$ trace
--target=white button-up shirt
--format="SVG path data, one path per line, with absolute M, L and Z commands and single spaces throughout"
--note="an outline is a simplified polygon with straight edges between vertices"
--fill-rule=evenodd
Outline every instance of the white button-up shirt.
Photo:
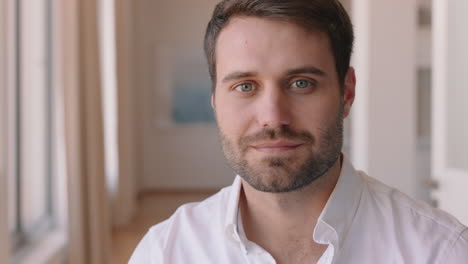
M 326 205 L 319 218 L 311 237 L 315 242 L 328 245 L 327 249 L 318 262 L 322 264 L 337 263 L 375 264 L 396 263 L 424 264 L 428 263 L 459 264 L 468 264 L 468 229 L 448 214 L 412 199 L 400 192 L 354 169 L 348 160 L 344 158 L 340 177 Z M 241 179 L 237 176 L 232 186 L 226 188 L 202 202 L 183 205 L 167 220 L 152 227 L 139 244 L 128 263 L 133 264 L 161 264 L 214 263 L 218 264 L 239 263 L 264 264 L 275 263 L 273 257 L 266 251 L 246 238 L 242 224 L 238 205 L 241 188 Z

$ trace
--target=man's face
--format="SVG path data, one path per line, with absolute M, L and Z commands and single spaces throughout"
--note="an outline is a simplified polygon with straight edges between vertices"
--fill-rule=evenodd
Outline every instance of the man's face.
M 257 190 L 268 192 L 286 192 L 296 190 L 309 184 L 322 175 L 336 162 L 340 154 L 342 145 L 342 124 L 344 116 L 348 114 L 354 95 L 354 75 L 351 70 L 347 77 L 345 97 L 341 95 L 334 59 L 327 36 L 323 33 L 307 31 L 291 23 L 267 19 L 247 17 L 236 17 L 220 33 L 217 43 L 216 59 L 217 81 L 212 103 L 215 110 L 223 150 L 230 165 L 235 171 Z

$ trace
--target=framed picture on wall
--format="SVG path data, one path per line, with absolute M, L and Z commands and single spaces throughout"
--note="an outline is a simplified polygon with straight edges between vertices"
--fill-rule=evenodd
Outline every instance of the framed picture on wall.
M 182 45 L 184 46 L 164 47 L 156 47 L 155 84 L 155 99 L 156 123 L 158 127 L 214 125 L 214 114 L 211 105 L 211 82 L 208 71 L 207 63 L 202 48 L 198 45 Z

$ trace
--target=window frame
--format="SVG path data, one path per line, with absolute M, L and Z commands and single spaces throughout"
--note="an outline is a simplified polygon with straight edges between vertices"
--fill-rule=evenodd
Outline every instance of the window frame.
M 58 78 L 52 74 L 58 66 L 55 47 L 59 38 L 54 34 L 57 30 L 57 25 L 52 23 L 57 17 L 57 0 L 45 0 L 46 5 L 43 16 L 46 33 L 44 40 L 48 42 L 44 47 L 46 54 L 46 69 L 45 86 L 46 92 L 44 105 L 46 128 L 44 141 L 46 146 L 45 185 L 45 196 L 46 204 L 44 212 L 45 217 L 40 217 L 37 225 L 31 229 L 39 231 L 27 233 L 19 226 L 19 232 L 12 234 L 11 221 L 21 225 L 20 205 L 19 201 L 22 192 L 18 190 L 21 181 L 19 176 L 21 172 L 20 157 L 21 153 L 20 122 L 22 106 L 20 96 L 21 78 L 20 74 L 21 62 L 20 54 L 21 7 L 19 1 L 13 0 L 0 0 L 0 17 L 4 20 L 0 20 L 0 54 L 3 59 L 0 62 L 0 126 L 2 133 L 0 133 L 0 215 L 8 215 L 13 212 L 8 209 L 9 203 L 15 207 L 15 217 L 0 218 L 0 263 L 16 263 L 20 264 L 39 263 L 62 263 L 66 256 L 65 251 L 67 244 L 67 207 L 65 161 L 63 150 L 64 137 L 62 125 L 63 110 L 57 97 L 58 89 Z M 54 160 L 58 164 L 51 164 Z
M 10 87 L 14 98 L 14 110 L 9 113 L 14 121 L 13 133 L 14 137 L 14 145 L 10 151 L 15 157 L 14 173 L 11 175 L 15 179 L 9 183 L 14 185 L 11 189 L 16 193 L 12 196 L 15 200 L 10 203 L 14 205 L 14 231 L 12 239 L 14 255 L 20 256 L 45 235 L 54 228 L 54 211 L 52 206 L 53 160 L 54 145 L 52 140 L 54 131 L 53 126 L 53 94 L 52 79 L 53 75 L 52 52 L 52 47 L 51 0 L 43 0 L 45 4 L 41 11 L 39 19 L 43 20 L 45 32 L 44 30 L 43 44 L 38 46 L 44 49 L 40 51 L 45 59 L 43 82 L 45 92 L 45 96 L 39 100 L 39 105 L 44 110 L 43 115 L 44 129 L 43 133 L 44 138 L 39 139 L 44 141 L 44 160 L 44 178 L 45 182 L 42 182 L 44 204 L 43 211 L 39 217 L 29 226 L 25 226 L 26 217 L 23 213 L 23 205 L 28 200 L 28 194 L 24 192 L 25 184 L 30 176 L 24 174 L 23 169 L 31 165 L 24 162 L 24 145 L 23 136 L 28 137 L 29 131 L 25 131 L 23 118 L 25 118 L 24 113 L 31 112 L 32 107 L 24 102 L 27 96 L 24 92 L 25 87 L 24 78 L 31 78 L 31 69 L 23 65 L 27 43 L 23 37 L 32 32 L 23 25 L 30 25 L 29 17 L 26 16 L 27 8 L 25 4 L 26 0 L 16 0 L 14 3 L 15 15 L 14 33 L 15 48 L 14 59 L 15 75 L 14 86 Z

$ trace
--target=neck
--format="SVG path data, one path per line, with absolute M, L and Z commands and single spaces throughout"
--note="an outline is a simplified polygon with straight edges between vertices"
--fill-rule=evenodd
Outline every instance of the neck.
M 242 179 L 242 190 L 239 204 L 244 228 L 247 238 L 267 250 L 280 263 L 275 254 L 279 256 L 286 256 L 285 245 L 291 245 L 291 251 L 312 249 L 318 245 L 313 241 L 312 236 L 317 220 L 321 213 L 336 184 L 340 173 L 341 163 L 341 159 L 338 159 L 328 172 L 312 183 L 302 189 L 286 193 L 269 193 L 258 191 Z

